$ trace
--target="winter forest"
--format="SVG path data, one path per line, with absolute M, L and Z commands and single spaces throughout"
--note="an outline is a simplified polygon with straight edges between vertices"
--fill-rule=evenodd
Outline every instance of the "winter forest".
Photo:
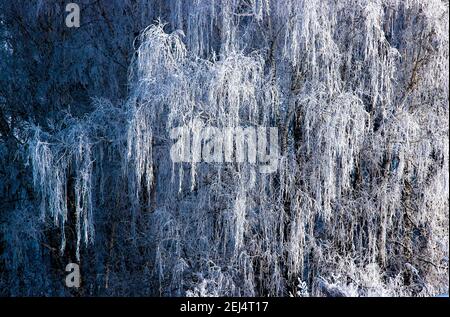
M 0 0 L 0 296 L 435 296 L 449 292 L 449 5 L 445 0 L 75 0 L 80 9 L 80 27 L 66 26 L 66 0 Z M 64 283 L 68 263 L 80 265 L 81 287 L 69 289 Z M 245 131 L 246 142 L 234 144 L 226 131 Z M 194 142 L 205 151 L 196 155 Z M 232 154 L 219 152 L 227 146 Z M 270 143 L 271 151 L 260 150 Z

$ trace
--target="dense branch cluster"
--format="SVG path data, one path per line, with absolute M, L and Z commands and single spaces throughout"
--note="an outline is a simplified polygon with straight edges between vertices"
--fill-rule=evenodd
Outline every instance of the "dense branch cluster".
M 27 192 L 14 193 L 7 181 L 0 180 L 0 189 L 4 186 L 21 200 L 1 210 L 0 239 L 5 241 L 4 252 L 0 247 L 0 285 L 11 285 L 10 294 L 71 294 L 60 286 L 45 287 L 51 277 L 57 281 L 66 262 L 76 261 L 82 264 L 82 295 L 233 296 L 431 296 L 448 292 L 449 213 L 448 64 L 448 1 L 386 0 L 317 1 L 307 0 L 116 1 L 103 8 L 94 1 L 81 1 L 89 13 L 101 15 L 109 42 L 92 38 L 95 26 L 82 26 L 71 44 L 89 43 L 93 50 L 85 63 L 77 63 L 69 41 L 53 49 L 75 63 L 61 79 L 73 86 L 71 93 L 45 86 L 59 80 L 51 76 L 24 101 L 18 100 L 10 86 L 0 91 L 0 121 L 5 112 L 6 123 L 14 129 L 14 134 L 0 129 L 0 162 L 14 159 L 32 172 L 32 179 L 6 168 L 5 179 L 22 183 Z M 213 163 L 195 159 L 178 162 L 171 161 L 172 129 L 185 126 L 195 138 L 180 139 L 181 151 L 189 147 L 201 130 L 211 126 L 222 132 L 229 128 L 277 127 L 277 167 L 274 173 L 261 173 L 256 162 L 231 160 Z M 28 63 L 22 43 L 5 40 L 6 69 Z M 25 32 L 8 27 L 18 6 L 1 4 L 5 9 L 0 26 L 6 37 Z M 19 284 L 13 283 L 24 271 L 25 262 L 45 266 L 45 272 L 32 273 Z M 36 15 L 53 14 L 50 1 L 38 1 Z M 24 102 L 35 102 L 34 114 L 15 114 Z M 53 110 L 45 115 L 38 114 L 43 99 Z M 30 243 L 17 242 L 20 235 L 28 235 Z

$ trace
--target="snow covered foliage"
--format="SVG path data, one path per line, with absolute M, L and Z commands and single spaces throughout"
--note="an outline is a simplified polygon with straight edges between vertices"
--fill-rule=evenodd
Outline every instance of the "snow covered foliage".
M 40 17 L 58 15 L 62 7 L 55 2 L 43 0 L 21 5 L 0 0 L 1 67 L 5 69 L 0 78 L 0 189 L 5 188 L 1 198 L 15 203 L 0 203 L 0 237 L 5 247 L 0 249 L 0 284 L 5 294 L 75 294 L 55 283 L 68 261 L 81 263 L 82 285 L 76 295 L 241 296 L 431 296 L 448 292 L 449 208 L 448 1 L 434 0 L 321 0 L 108 1 L 79 1 L 88 22 L 74 32 L 59 25 L 46 29 L 36 21 L 33 35 L 16 21 L 25 12 Z M 22 276 L 26 261 L 32 263 L 33 270 Z M 24 40 L 29 36 L 42 37 L 42 43 Z M 240 144 L 237 137 L 245 135 L 248 141 Z M 15 87 L 14 81 L 31 83 Z M 32 236 L 28 243 L 19 237 Z
M 120 126 L 120 110 L 104 100 L 94 100 L 95 111 L 80 119 L 73 118 L 68 115 L 49 133 L 45 133 L 38 127 L 33 128 L 33 136 L 29 144 L 30 159 L 33 171 L 33 181 L 35 192 L 39 194 L 41 217 L 45 219 L 45 212 L 49 213 L 56 226 L 61 227 L 61 251 L 65 248 L 66 240 L 64 228 L 69 216 L 69 209 L 73 209 L 75 216 L 76 244 L 76 259 L 80 259 L 79 249 L 82 240 L 86 243 L 93 242 L 94 234 L 94 222 L 93 217 L 94 201 L 96 197 L 100 198 L 99 203 L 104 195 L 103 170 L 103 160 L 108 161 L 104 154 L 105 148 L 110 151 L 114 149 L 115 144 L 121 140 L 116 135 L 121 135 Z M 97 156 L 100 160 L 98 174 L 100 178 L 98 184 L 95 183 L 94 167 Z M 73 195 L 73 201 L 70 201 L 71 190 Z

